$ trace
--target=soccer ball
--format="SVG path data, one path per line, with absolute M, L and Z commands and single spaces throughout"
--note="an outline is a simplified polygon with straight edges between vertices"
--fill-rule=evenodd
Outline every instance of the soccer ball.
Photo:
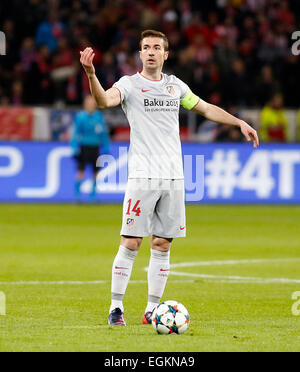
M 180 303 L 176 301 L 165 301 L 158 305 L 155 309 L 152 316 L 152 324 L 154 329 L 160 334 L 183 334 L 188 328 L 190 320 L 189 314 L 185 306 Z

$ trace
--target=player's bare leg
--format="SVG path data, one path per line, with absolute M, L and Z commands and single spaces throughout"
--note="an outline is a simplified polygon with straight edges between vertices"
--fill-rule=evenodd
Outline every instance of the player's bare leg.
M 128 283 L 130 279 L 131 274 L 134 260 L 137 254 L 142 242 L 142 238 L 132 237 L 126 236 L 122 236 L 120 245 L 119 250 L 115 258 L 112 269 L 111 297 L 111 304 L 109 312 L 108 323 L 111 325 L 121 325 L 126 326 L 126 323 L 124 319 L 124 313 L 123 298 L 127 288 Z
M 151 253 L 149 266 L 148 273 L 148 302 L 143 319 L 143 324 L 150 324 L 153 310 L 157 307 L 163 294 L 167 281 L 169 273 L 170 267 L 170 250 L 172 239 L 161 238 L 156 236 L 152 236 L 151 243 Z

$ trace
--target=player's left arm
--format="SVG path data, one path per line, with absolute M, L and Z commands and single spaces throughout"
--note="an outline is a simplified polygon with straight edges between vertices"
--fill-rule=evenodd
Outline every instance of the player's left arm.
M 207 119 L 221 124 L 238 126 L 245 137 L 248 141 L 253 141 L 254 148 L 257 148 L 259 144 L 258 136 L 256 130 L 249 125 L 244 121 L 235 117 L 219 107 L 209 103 L 201 99 L 199 99 L 195 106 L 192 109 L 192 111 L 203 116 Z

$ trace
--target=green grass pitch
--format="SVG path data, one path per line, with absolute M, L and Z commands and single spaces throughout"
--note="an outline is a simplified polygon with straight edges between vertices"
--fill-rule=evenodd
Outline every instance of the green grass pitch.
M 151 326 L 142 325 L 141 321 L 147 298 L 146 268 L 149 258 L 149 239 L 145 239 L 135 262 L 131 279 L 125 298 L 125 316 L 128 326 L 111 328 L 106 324 L 110 299 L 110 278 L 111 266 L 118 247 L 121 216 L 121 205 L 0 205 L 0 290 L 6 294 L 6 316 L 0 316 L 0 351 L 166 351 L 300 351 L 300 316 L 292 315 L 292 294 L 300 289 L 300 206 L 187 206 L 188 238 L 173 241 L 171 263 L 184 265 L 171 268 L 178 275 L 170 274 L 163 300 L 174 299 L 183 303 L 190 312 L 191 322 L 189 330 L 183 335 L 169 336 L 157 335 Z M 186 262 L 198 264 L 188 266 Z

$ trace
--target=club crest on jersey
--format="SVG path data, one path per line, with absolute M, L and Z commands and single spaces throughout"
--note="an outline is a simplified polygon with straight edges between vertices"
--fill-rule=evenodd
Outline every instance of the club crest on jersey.
M 135 219 L 129 218 L 127 218 L 127 222 L 126 223 L 128 227 L 132 228 L 133 227 L 135 223 Z
M 175 98 L 176 96 L 177 98 L 177 93 L 175 88 L 174 85 L 169 85 L 171 84 L 167 85 L 166 85 L 165 89 L 167 93 L 171 96 Z

